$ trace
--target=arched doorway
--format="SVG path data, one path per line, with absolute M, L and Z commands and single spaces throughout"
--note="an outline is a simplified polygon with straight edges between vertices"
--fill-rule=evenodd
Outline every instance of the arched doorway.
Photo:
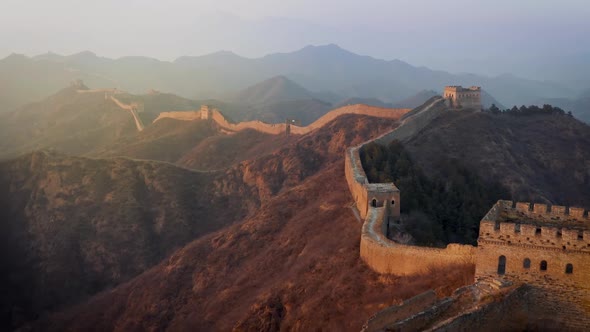
M 373 197 L 371 204 L 372 207 L 377 207 L 377 200 L 374 198 Z
M 497 273 L 500 275 L 504 275 L 506 270 L 506 257 L 503 255 L 499 257 Z

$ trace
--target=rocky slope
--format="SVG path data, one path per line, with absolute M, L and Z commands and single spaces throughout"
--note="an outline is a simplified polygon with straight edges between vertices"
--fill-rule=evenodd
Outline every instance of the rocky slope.
M 36 152 L 0 164 L 0 194 L 1 200 L 0 241 L 2 248 L 0 255 L 2 270 L 0 285 L 2 318 L 1 327 L 15 326 L 44 312 L 77 302 L 101 290 L 110 288 L 135 276 L 157 263 L 183 244 L 210 232 L 240 220 L 259 205 L 258 191 L 245 184 L 237 175 L 193 172 L 164 163 L 123 159 L 89 159 L 42 152 Z M 239 199 L 240 204 L 229 204 Z
M 393 123 L 389 120 L 348 115 L 339 118 L 317 131 L 301 137 L 275 152 L 239 165 L 244 183 L 255 184 L 261 201 L 260 209 L 244 221 L 194 241 L 140 276 L 110 291 L 101 293 L 87 302 L 37 323 L 32 327 L 44 330 L 115 330 L 136 331 L 149 329 L 162 330 L 256 330 L 275 331 L 280 329 L 305 331 L 320 328 L 328 330 L 359 330 L 364 321 L 380 308 L 428 289 L 441 287 L 443 293 L 469 281 L 472 272 L 468 267 L 449 271 L 433 272 L 437 277 L 428 276 L 406 279 L 380 277 L 369 270 L 357 256 L 361 224 L 349 208 L 352 201 L 344 180 L 343 159 L 346 146 L 359 143 L 392 127 Z M 237 199 L 227 203 L 239 205 L 243 202 Z

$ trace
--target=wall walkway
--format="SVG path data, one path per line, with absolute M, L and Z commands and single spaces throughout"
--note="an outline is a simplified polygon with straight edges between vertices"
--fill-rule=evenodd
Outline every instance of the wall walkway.
M 394 109 L 378 107 L 360 104 L 356 104 L 343 107 L 333 110 L 324 115 L 314 122 L 307 126 L 303 127 L 290 125 L 290 134 L 303 135 L 320 128 L 338 117 L 342 115 L 349 114 L 365 115 L 375 117 L 394 119 L 397 120 L 410 111 L 410 109 Z M 285 133 L 287 129 L 286 123 L 270 124 L 259 121 L 251 121 L 236 123 L 231 123 L 216 109 L 211 109 L 211 119 L 217 123 L 223 129 L 236 132 L 248 129 L 252 129 L 261 132 L 275 135 Z M 154 123 L 165 118 L 187 121 L 202 119 L 202 111 L 177 111 L 175 112 L 162 112 L 154 121 Z
M 443 99 L 439 97 L 431 100 L 418 111 L 403 119 L 398 127 L 392 131 L 358 146 L 349 148 L 346 153 L 345 162 L 345 172 L 347 182 L 360 214 L 364 221 L 362 228 L 360 248 L 360 256 L 372 269 L 379 273 L 403 275 L 409 275 L 423 273 L 434 267 L 452 264 L 473 264 L 475 260 L 475 247 L 467 245 L 450 244 L 445 248 L 432 248 L 404 245 L 392 241 L 385 236 L 390 216 L 399 216 L 399 192 L 393 183 L 387 184 L 370 184 L 362 167 L 359 151 L 365 145 L 372 142 L 386 144 L 394 140 L 402 141 L 419 132 L 434 119 L 445 111 L 446 107 Z M 388 187 L 393 196 L 397 191 L 397 210 L 393 209 L 385 204 L 382 208 L 372 206 L 372 200 L 376 186 Z

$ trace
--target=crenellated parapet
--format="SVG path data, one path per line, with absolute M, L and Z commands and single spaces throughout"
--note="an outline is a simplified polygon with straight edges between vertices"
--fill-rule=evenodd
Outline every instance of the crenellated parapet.
M 540 248 L 587 252 L 590 253 L 590 221 L 587 211 L 582 208 L 558 206 L 549 206 L 545 204 L 533 204 L 525 202 L 516 202 L 500 200 L 496 203 L 480 223 L 479 242 L 492 241 L 506 245 L 535 246 Z

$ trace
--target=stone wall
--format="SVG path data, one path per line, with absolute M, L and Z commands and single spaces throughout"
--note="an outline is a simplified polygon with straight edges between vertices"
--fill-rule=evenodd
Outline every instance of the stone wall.
M 404 245 L 396 243 L 386 238 L 387 226 L 390 218 L 399 218 L 401 204 L 399 191 L 393 183 L 370 184 L 362 167 L 359 151 L 365 144 L 375 141 L 385 145 L 394 139 L 403 140 L 419 132 L 431 121 L 444 112 L 445 107 L 443 98 L 436 98 L 418 112 L 404 119 L 398 128 L 375 139 L 347 150 L 345 160 L 345 169 L 346 179 L 352 196 L 361 216 L 365 220 L 362 228 L 360 250 L 360 257 L 375 271 L 381 273 L 403 275 L 408 275 L 428 272 L 432 268 L 452 264 L 474 263 L 475 247 L 466 245 L 451 244 L 446 248 L 432 248 Z M 371 206 L 374 198 L 377 206 Z
M 111 95 L 110 98 L 117 106 L 125 110 L 129 111 L 133 118 L 136 125 L 138 131 L 142 131 L 144 129 L 144 125 L 141 119 L 138 114 L 137 110 L 141 108 L 142 108 L 142 106 L 135 103 L 130 104 L 126 104 L 118 100 L 118 99 Z
M 387 219 L 385 212 L 385 208 L 369 208 L 368 214 L 362 227 L 360 250 L 360 256 L 374 271 L 384 274 L 409 275 L 426 273 L 432 269 L 438 267 L 459 264 L 475 264 L 475 258 L 476 248 L 470 245 L 450 244 L 445 248 L 434 248 L 413 246 L 400 244 L 388 239 L 385 235 Z
M 587 295 L 577 289 L 562 287 L 558 290 L 550 289 L 534 285 L 523 284 L 505 293 L 499 292 L 491 295 L 487 302 L 475 306 L 469 309 L 460 312 L 456 315 L 436 324 L 426 331 L 450 332 L 455 331 L 487 331 L 492 332 L 501 331 L 587 331 L 590 324 L 590 317 L 588 309 L 582 302 L 588 300 Z M 581 302 L 579 298 L 585 298 Z
M 162 119 L 167 118 L 185 121 L 189 121 L 198 120 L 202 119 L 202 115 L 201 111 L 177 111 L 173 112 L 163 112 L 159 114 L 159 116 L 152 122 L 154 123 Z
M 432 290 L 431 290 L 409 299 L 396 306 L 389 307 L 375 314 L 366 322 L 361 331 L 364 332 L 371 332 L 382 331 L 393 322 L 405 319 L 415 314 L 415 313 L 423 311 L 433 306 L 438 301 L 436 293 Z
M 169 118 L 186 121 L 209 118 L 214 121 L 223 129 L 231 131 L 240 131 L 248 129 L 256 130 L 264 133 L 276 135 L 286 133 L 288 125 L 290 134 L 302 135 L 306 134 L 321 127 L 342 115 L 351 114 L 364 115 L 383 118 L 398 119 L 411 110 L 409 109 L 398 109 L 384 108 L 357 104 L 343 107 L 333 110 L 329 112 L 308 126 L 302 127 L 284 123 L 274 124 L 268 124 L 258 120 L 236 123 L 230 123 L 219 110 L 203 106 L 200 111 L 189 111 L 163 112 L 153 121 L 156 122 L 164 118 Z

